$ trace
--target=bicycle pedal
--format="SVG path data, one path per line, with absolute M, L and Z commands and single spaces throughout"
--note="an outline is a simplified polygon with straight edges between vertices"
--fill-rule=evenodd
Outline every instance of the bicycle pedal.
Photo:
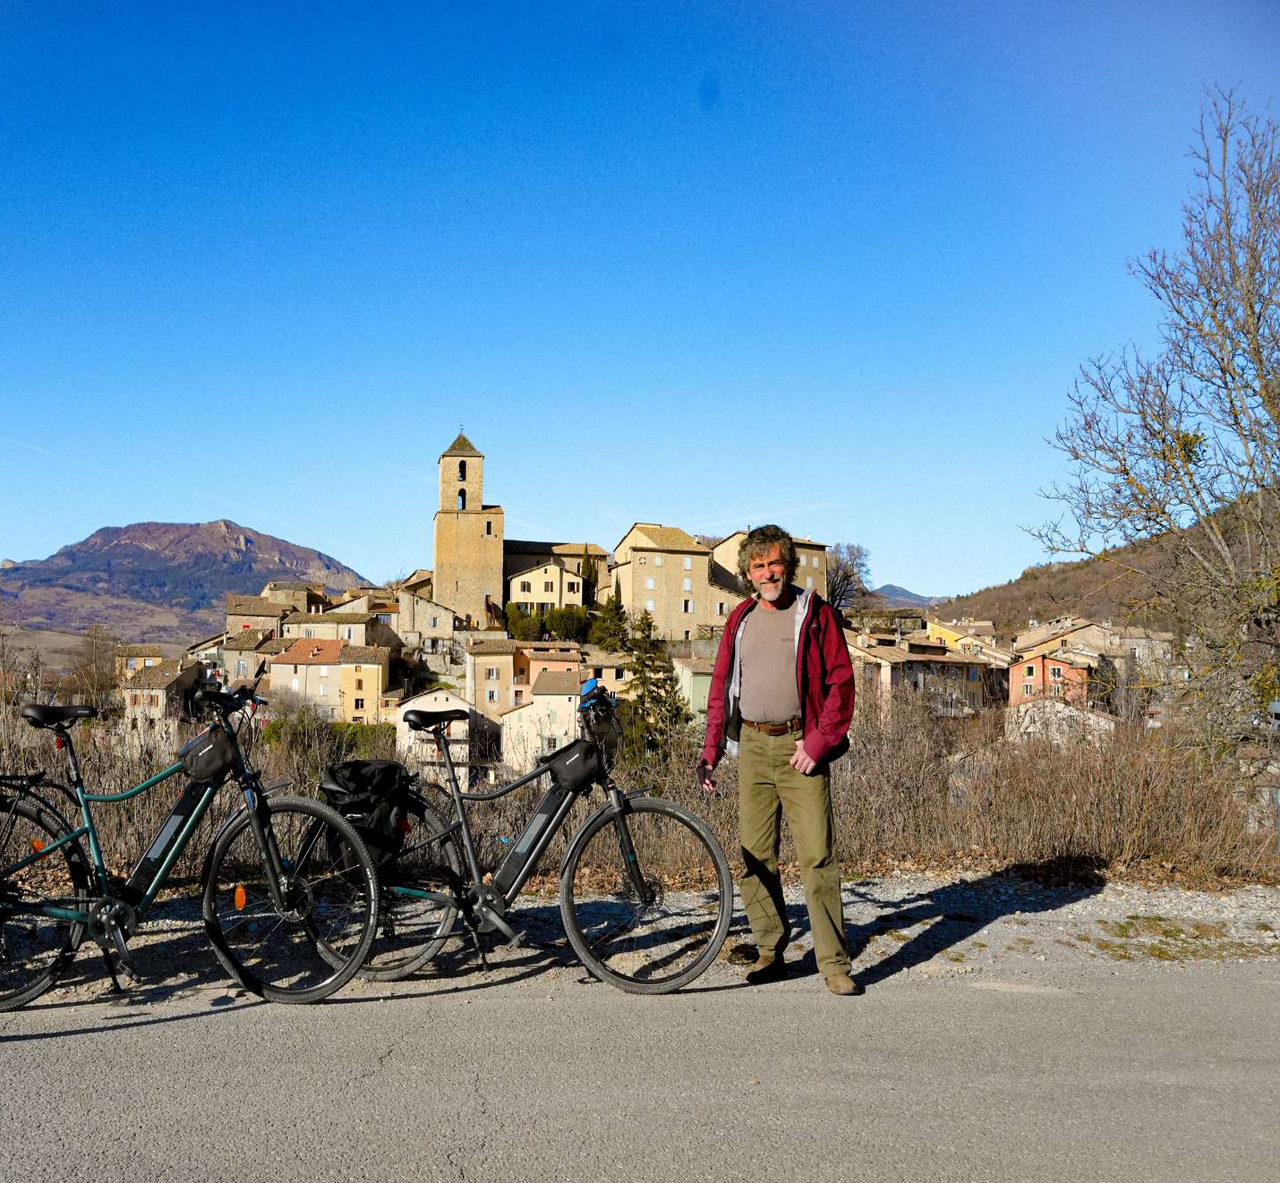
M 507 943 L 507 948 L 511 950 L 517 950 L 526 946 L 527 938 L 527 930 L 519 930 Z

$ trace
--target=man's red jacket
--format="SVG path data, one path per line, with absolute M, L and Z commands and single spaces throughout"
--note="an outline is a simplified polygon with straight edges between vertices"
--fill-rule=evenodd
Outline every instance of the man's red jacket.
M 797 684 L 805 752 L 819 764 L 838 758 L 848 750 L 848 733 L 855 702 L 853 670 L 841 623 L 833 609 L 817 593 L 792 587 L 796 598 L 796 623 Z M 741 673 L 740 638 L 744 619 L 758 605 L 754 596 L 741 603 L 728 618 L 715 663 L 707 704 L 707 733 L 701 760 L 714 768 L 726 751 L 736 757 L 741 730 L 740 697 Z

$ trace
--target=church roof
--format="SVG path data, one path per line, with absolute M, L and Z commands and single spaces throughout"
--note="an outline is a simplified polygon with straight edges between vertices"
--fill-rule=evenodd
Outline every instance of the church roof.
M 459 455 L 480 457 L 484 454 L 479 452 L 464 434 L 460 432 L 451 445 L 443 452 L 441 456 L 455 456 Z

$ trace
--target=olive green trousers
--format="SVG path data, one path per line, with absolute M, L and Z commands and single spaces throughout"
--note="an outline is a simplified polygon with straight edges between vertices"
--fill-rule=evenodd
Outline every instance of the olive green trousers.
M 746 871 L 739 888 L 759 953 L 782 956 L 791 934 L 777 866 L 783 813 L 791 832 L 804 888 L 818 969 L 823 975 L 849 971 L 851 963 L 844 930 L 829 774 L 802 775 L 788 763 L 801 736 L 799 730 L 771 737 L 744 725 L 740 739 L 739 768 L 739 834 Z

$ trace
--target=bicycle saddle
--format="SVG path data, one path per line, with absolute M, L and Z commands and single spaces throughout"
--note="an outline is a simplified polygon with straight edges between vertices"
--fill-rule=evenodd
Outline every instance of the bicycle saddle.
M 440 711 L 411 710 L 404 712 L 403 719 L 407 726 L 412 730 L 425 730 L 454 721 L 467 721 L 470 712 L 460 709 L 452 709 Z
M 83 719 L 96 717 L 98 713 L 97 709 L 88 705 L 70 706 L 56 706 L 33 704 L 24 704 L 21 709 L 21 716 L 34 727 L 46 728 Z

